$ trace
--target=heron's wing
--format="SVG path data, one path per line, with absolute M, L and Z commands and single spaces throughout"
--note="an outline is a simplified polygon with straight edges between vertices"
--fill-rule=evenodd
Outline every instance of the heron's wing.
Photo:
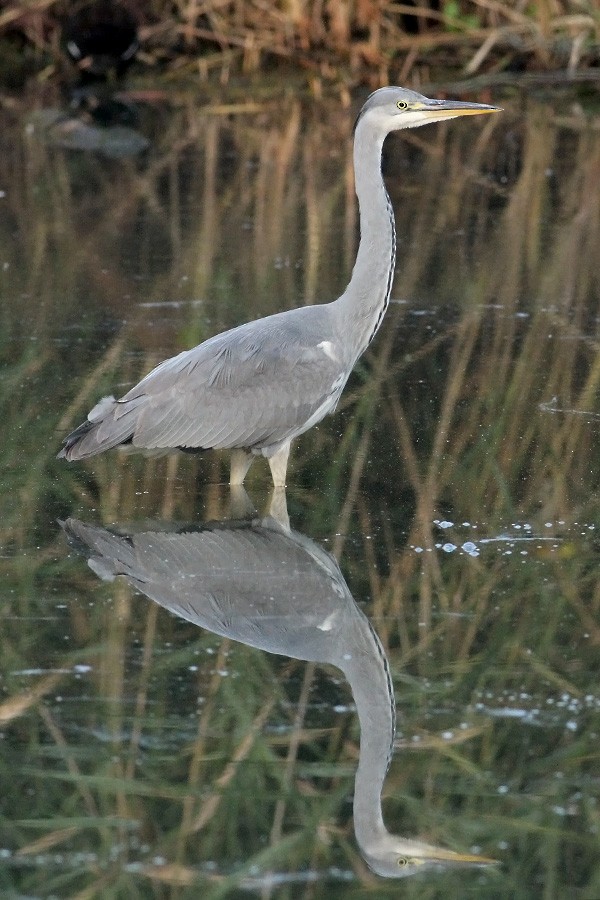
M 305 536 L 247 523 L 235 528 L 220 524 L 186 532 L 151 532 L 123 535 L 70 518 L 62 525 L 71 543 L 88 557 L 88 565 L 100 578 L 111 581 L 117 576 L 124 576 L 128 582 L 167 609 L 185 619 L 221 635 L 270 651 L 309 659 L 330 660 L 335 653 L 334 634 L 344 628 L 347 621 L 360 616 L 336 564 L 325 552 Z M 322 556 L 327 565 L 315 564 L 314 556 Z
M 303 315 L 280 314 L 242 326 L 218 336 L 161 364 L 118 402 L 114 419 L 133 414 L 135 418 L 132 441 L 135 446 L 151 448 L 167 447 L 220 448 L 266 446 L 287 440 L 319 420 L 334 407 L 347 376 L 332 341 L 320 340 L 325 323 L 321 306 L 293 311 Z

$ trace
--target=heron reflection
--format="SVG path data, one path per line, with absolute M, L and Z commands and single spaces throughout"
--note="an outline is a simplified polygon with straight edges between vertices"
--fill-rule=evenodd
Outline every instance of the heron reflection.
M 371 869 L 384 877 L 402 877 L 435 867 L 484 866 L 495 862 L 484 857 L 459 853 L 389 833 L 382 817 L 381 793 L 392 754 L 395 734 L 395 699 L 387 657 L 378 636 L 353 599 L 335 559 L 314 541 L 270 517 L 260 520 L 232 521 L 176 531 L 151 531 L 124 535 L 69 519 L 63 526 L 71 542 L 87 555 L 90 568 L 102 579 L 111 580 L 118 576 L 171 612 L 219 635 L 275 654 L 336 666 L 349 681 L 360 723 L 360 756 L 356 773 L 353 807 L 355 836 L 361 852 Z

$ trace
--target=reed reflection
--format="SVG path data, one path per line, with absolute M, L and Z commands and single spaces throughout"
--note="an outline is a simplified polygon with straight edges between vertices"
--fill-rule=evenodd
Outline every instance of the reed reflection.
M 394 747 L 396 707 L 392 681 L 385 651 L 369 620 L 356 605 L 335 559 L 307 536 L 289 528 L 280 502 L 278 512 L 263 519 L 232 520 L 176 530 L 155 530 L 129 534 L 118 533 L 69 518 L 63 526 L 71 542 L 88 557 L 88 565 L 103 581 L 122 576 L 129 584 L 171 612 L 214 633 L 272 653 L 337 667 L 343 672 L 351 688 L 361 726 L 360 757 L 356 773 L 353 807 L 355 836 L 361 852 L 371 869 L 383 877 L 402 877 L 431 869 L 464 866 L 487 866 L 495 861 L 483 857 L 459 853 L 389 833 L 383 821 L 381 795 Z

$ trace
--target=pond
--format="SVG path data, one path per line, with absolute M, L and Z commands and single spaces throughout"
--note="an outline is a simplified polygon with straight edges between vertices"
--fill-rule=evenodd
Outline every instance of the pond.
M 6 102 L 0 112 L 1 517 L 0 648 L 0 893 L 6 897 L 552 898 L 600 896 L 600 582 L 598 578 L 600 515 L 600 117 L 590 97 L 558 92 L 491 97 L 505 112 L 391 136 L 384 147 L 384 172 L 396 215 L 399 252 L 392 299 L 381 330 L 356 367 L 336 411 L 293 446 L 286 495 L 273 491 L 266 461 L 254 462 L 243 491 L 229 491 L 227 453 L 145 456 L 114 451 L 78 464 L 55 459 L 62 439 L 104 394 L 121 395 L 157 362 L 244 320 L 339 296 L 351 274 L 358 234 L 351 151 L 355 104 L 287 97 L 253 103 L 175 90 L 130 92 L 112 125 L 64 110 L 50 89 Z M 411 866 L 409 851 L 396 852 L 395 867 L 378 864 L 368 843 L 375 833 L 380 847 L 393 835 L 441 847 L 438 866 Z M 498 861 L 456 867 L 448 851 Z

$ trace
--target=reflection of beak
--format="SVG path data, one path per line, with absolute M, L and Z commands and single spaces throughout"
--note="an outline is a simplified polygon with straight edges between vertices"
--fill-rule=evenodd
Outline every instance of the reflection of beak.
M 431 101 L 427 104 L 423 104 L 423 111 L 427 112 L 428 116 L 432 118 L 439 116 L 446 117 L 449 113 L 456 117 L 460 116 L 484 114 L 501 111 L 501 108 L 484 104 L 447 100 L 442 100 L 438 101 Z
M 499 861 L 478 855 L 457 853 L 452 851 L 441 848 L 432 848 L 430 853 L 420 861 L 423 863 L 432 864 L 438 863 L 444 866 L 481 866 L 498 865 Z

